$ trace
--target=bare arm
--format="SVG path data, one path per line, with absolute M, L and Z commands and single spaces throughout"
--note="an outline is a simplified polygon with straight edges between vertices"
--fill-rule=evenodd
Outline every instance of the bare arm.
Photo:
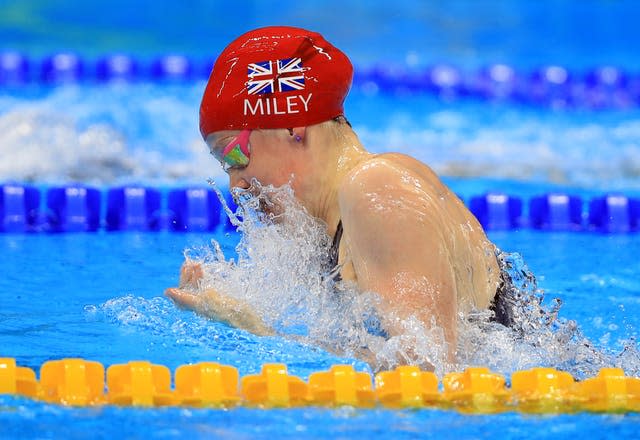
M 382 300 L 381 318 L 385 327 L 391 336 L 402 333 L 400 321 L 414 315 L 429 329 L 433 323 L 444 330 L 445 341 L 449 344 L 449 357 L 453 358 L 456 342 L 457 298 L 448 238 L 441 223 L 446 220 L 429 184 L 404 168 L 384 160 L 372 160 L 351 173 L 343 184 L 339 194 L 340 209 L 348 247 L 356 274 L 359 287 L 363 290 L 377 292 Z

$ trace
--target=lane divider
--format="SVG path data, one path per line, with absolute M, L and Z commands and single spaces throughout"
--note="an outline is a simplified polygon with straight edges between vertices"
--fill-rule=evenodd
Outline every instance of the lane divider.
M 421 67 L 382 62 L 372 66 L 356 66 L 353 87 L 367 94 L 383 93 L 400 95 L 427 93 L 449 100 L 465 97 L 470 97 L 487 101 L 510 101 L 554 108 L 587 108 L 591 109 L 630 108 L 640 104 L 640 76 L 615 66 L 600 66 L 581 72 L 576 72 L 559 65 L 547 65 L 525 72 L 507 64 L 491 64 L 472 71 L 466 71 L 449 64 L 437 64 Z M 35 60 L 20 52 L 7 50 L 0 52 L 0 87 L 13 88 L 35 83 L 47 85 L 76 84 L 91 82 L 102 83 L 148 81 L 164 83 L 169 82 L 183 82 L 208 79 L 214 60 L 198 60 L 179 54 L 166 54 L 145 61 L 124 53 L 107 54 L 96 59 L 86 59 L 78 54 L 70 52 L 60 52 Z
M 379 372 L 373 379 L 368 373 L 355 371 L 351 365 L 333 365 L 329 370 L 311 373 L 307 382 L 289 373 L 285 364 L 264 364 L 260 373 L 239 377 L 237 368 L 212 362 L 179 366 L 175 371 L 175 387 L 171 388 L 171 372 L 166 366 L 140 361 L 111 365 L 106 370 L 106 388 L 104 366 L 98 362 L 72 358 L 48 361 L 41 365 L 39 382 L 33 370 L 17 366 L 14 358 L 0 358 L 0 394 L 24 396 L 49 403 L 78 407 L 109 404 L 123 406 L 146 407 L 175 406 L 227 408 L 239 406 L 269 408 L 284 408 L 310 406 L 325 407 L 348 406 L 363 408 L 383 407 L 390 408 L 429 408 L 452 409 L 465 413 L 489 414 L 510 411 L 529 413 L 572 413 L 582 411 L 623 413 L 640 411 L 640 378 L 627 376 L 620 368 L 602 368 L 597 376 L 577 382 L 569 373 L 550 368 L 536 368 L 511 374 L 511 386 L 507 388 L 505 377 L 484 367 L 471 367 L 462 372 L 448 373 L 443 377 L 441 387 L 435 374 L 423 371 L 414 366 L 401 366 L 392 371 Z
M 233 230 L 214 191 L 206 187 L 192 187 L 161 190 L 143 186 L 122 186 L 102 190 L 84 185 L 71 185 L 40 190 L 28 185 L 8 183 L 0 186 L 0 232 L 91 232 L 103 229 L 109 231 L 144 231 L 205 232 L 219 229 Z M 585 200 L 576 195 L 561 193 L 548 193 L 533 197 L 529 200 L 500 192 L 489 192 L 469 198 L 467 205 L 486 230 L 513 230 L 523 228 L 531 228 L 543 231 L 592 231 L 604 233 L 627 233 L 640 231 L 640 198 L 613 192 Z M 227 191 L 223 197 L 232 210 L 238 208 Z

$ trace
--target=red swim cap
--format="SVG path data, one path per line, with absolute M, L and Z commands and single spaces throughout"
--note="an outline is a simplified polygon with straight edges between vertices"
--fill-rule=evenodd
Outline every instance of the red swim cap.
M 353 70 L 351 63 L 345 54 L 325 40 L 320 34 L 295 27 L 275 26 L 257 29 L 244 34 L 228 45 L 216 60 L 204 93 L 200 109 L 200 131 L 204 138 L 211 133 L 219 130 L 291 128 L 316 124 L 343 114 L 343 103 L 351 85 Z

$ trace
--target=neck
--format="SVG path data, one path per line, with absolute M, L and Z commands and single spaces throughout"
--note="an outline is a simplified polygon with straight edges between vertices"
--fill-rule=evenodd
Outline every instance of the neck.
M 326 223 L 328 235 L 333 236 L 340 218 L 338 192 L 341 183 L 345 176 L 360 162 L 371 156 L 364 148 L 353 131 L 343 126 L 334 131 L 326 125 L 308 127 L 304 142 L 308 143 L 306 150 L 308 156 L 306 160 L 304 185 L 298 189 L 299 193 L 297 195 L 310 214 Z

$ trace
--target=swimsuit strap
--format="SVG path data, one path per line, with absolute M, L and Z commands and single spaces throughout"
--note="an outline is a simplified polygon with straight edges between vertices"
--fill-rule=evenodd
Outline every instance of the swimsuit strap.
M 329 267 L 332 272 L 336 270 L 338 265 L 339 251 L 339 247 L 343 232 L 342 223 L 340 219 L 337 226 L 335 236 L 334 234 L 332 245 L 329 251 Z M 340 271 L 336 271 L 334 278 L 338 282 L 341 278 L 339 272 Z

